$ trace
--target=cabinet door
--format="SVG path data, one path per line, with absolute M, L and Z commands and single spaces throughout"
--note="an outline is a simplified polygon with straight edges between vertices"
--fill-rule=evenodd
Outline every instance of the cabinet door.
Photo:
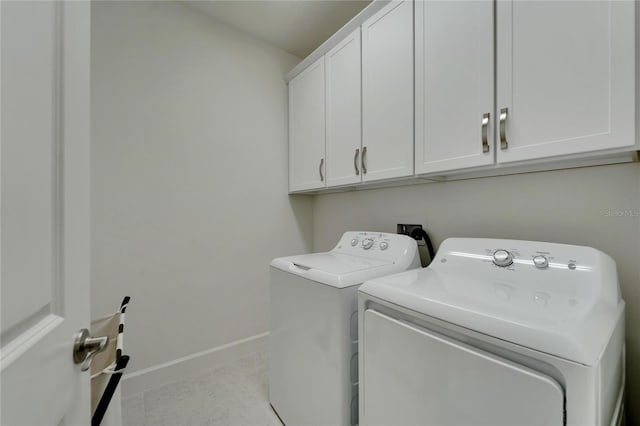
M 362 25 L 363 141 L 363 181 L 369 181 L 413 175 L 413 1 L 393 1 L 369 19 Z
M 497 1 L 497 109 L 504 118 L 504 130 L 498 129 L 498 161 L 503 163 L 621 148 L 631 148 L 635 142 L 635 1 Z
M 359 28 L 325 55 L 326 78 L 326 123 L 327 135 L 326 146 L 327 168 L 327 185 L 332 186 L 357 183 L 361 182 L 360 166 L 361 134 L 361 59 L 360 30 Z
M 289 188 L 291 192 L 325 187 L 325 140 L 324 57 L 322 57 L 308 68 L 289 82 Z
M 416 110 L 415 119 L 416 142 L 415 147 L 415 173 L 440 172 L 494 164 L 493 124 L 494 96 L 494 28 L 493 18 L 494 8 L 492 0 L 472 1 L 416 1 L 415 6 L 415 69 L 416 75 L 415 106 Z

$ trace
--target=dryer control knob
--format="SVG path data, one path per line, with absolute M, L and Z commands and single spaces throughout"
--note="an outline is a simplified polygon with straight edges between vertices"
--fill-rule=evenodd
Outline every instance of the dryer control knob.
M 383 241 L 379 243 L 380 250 L 386 250 L 388 248 L 389 244 L 387 242 Z
M 355 246 L 354 247 L 358 244 L 358 239 L 355 238 L 351 240 L 351 246 Z
M 369 238 L 365 238 L 362 243 L 362 247 L 366 250 L 371 248 L 372 247 L 374 242 L 373 239 Z
M 513 258 L 511 254 L 507 250 L 499 249 L 494 252 L 493 257 L 493 263 L 498 266 L 504 267 L 510 266 L 513 262 Z
M 548 268 L 549 264 L 547 257 L 543 255 L 537 255 L 533 257 L 533 264 L 537 267 L 535 268 L 543 269 Z

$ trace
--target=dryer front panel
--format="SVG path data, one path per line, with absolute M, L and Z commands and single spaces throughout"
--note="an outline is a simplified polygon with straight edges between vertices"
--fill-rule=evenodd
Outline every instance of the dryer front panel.
M 360 371 L 361 425 L 404 425 L 431 424 L 443 426 L 476 425 L 564 425 L 564 392 L 561 386 L 551 377 L 499 357 L 383 314 L 368 308 L 364 313 L 362 344 L 360 354 L 363 358 Z

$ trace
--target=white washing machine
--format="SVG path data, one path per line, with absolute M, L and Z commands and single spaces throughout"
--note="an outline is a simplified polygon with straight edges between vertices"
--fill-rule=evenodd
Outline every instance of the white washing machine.
M 358 400 L 357 395 L 357 352 L 358 348 L 357 325 L 357 287 L 365 280 L 420 267 L 416 241 L 403 235 L 369 232 L 346 232 L 332 251 L 273 259 L 270 270 L 271 324 L 269 343 L 269 401 L 283 422 L 288 425 L 357 425 Z
M 624 334 L 624 302 L 621 298 L 615 264 L 609 256 L 592 248 L 539 242 L 491 239 L 449 239 L 443 242 L 430 267 L 369 281 L 359 288 L 360 366 L 360 425 L 617 425 L 622 421 L 625 365 Z

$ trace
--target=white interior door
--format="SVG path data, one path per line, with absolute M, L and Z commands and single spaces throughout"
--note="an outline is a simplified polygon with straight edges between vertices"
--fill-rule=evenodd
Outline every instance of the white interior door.
M 79 329 L 89 327 L 89 150 L 90 2 L 55 2 L 1 1 L 0 6 L 1 78 L 1 293 L 0 424 L 5 425 L 85 425 L 90 423 L 89 374 L 73 362 L 72 352 L 75 335 Z
M 360 403 L 360 425 L 437 425 L 441 426 L 480 425 L 493 426 L 497 425 L 548 426 L 564 424 L 564 391 L 558 383 L 550 377 L 502 358 L 369 309 L 364 312 L 364 334 L 361 338 Z
M 570 1 L 497 1 L 497 114 L 505 113 L 504 138 L 499 137 L 498 163 L 503 163 L 628 147 L 635 145 L 635 56 L 635 10 L 638 2 L 612 0 Z

